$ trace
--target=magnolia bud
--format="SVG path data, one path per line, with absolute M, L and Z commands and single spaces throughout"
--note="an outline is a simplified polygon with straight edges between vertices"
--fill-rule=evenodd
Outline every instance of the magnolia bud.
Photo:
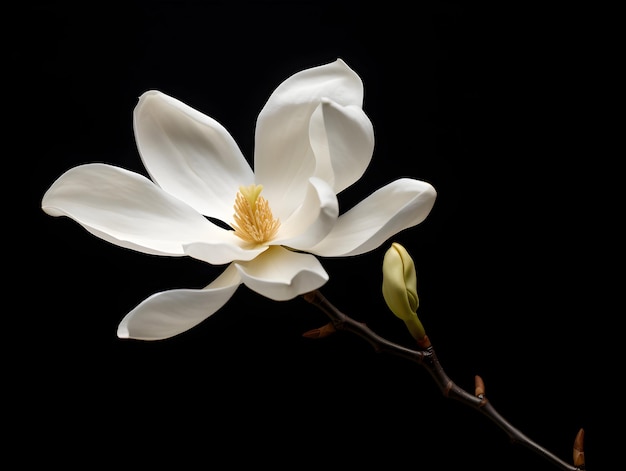
M 382 290 L 383 296 L 390 310 L 399 318 L 404 321 L 412 336 L 419 341 L 425 337 L 425 331 L 416 314 L 419 303 L 417 292 L 417 275 L 413 260 L 403 246 L 394 242 L 385 254 L 383 262 L 383 277 Z

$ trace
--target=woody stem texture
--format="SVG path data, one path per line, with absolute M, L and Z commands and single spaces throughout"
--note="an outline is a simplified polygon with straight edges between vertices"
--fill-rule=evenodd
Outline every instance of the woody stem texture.
M 500 415 L 488 400 L 485 394 L 485 384 L 479 376 L 475 376 L 475 390 L 473 394 L 461 388 L 452 381 L 445 372 L 437 357 L 434 347 L 427 337 L 420 344 L 421 348 L 417 350 L 408 348 L 387 340 L 374 332 L 365 324 L 357 321 L 342 312 L 326 299 L 318 289 L 302 295 L 303 299 L 321 310 L 330 320 L 330 324 L 319 329 L 315 329 L 304 334 L 305 337 L 314 338 L 325 336 L 336 331 L 346 331 L 365 339 L 378 353 L 387 353 L 410 360 L 426 368 L 444 396 L 449 399 L 453 399 L 473 408 L 492 421 L 507 434 L 512 443 L 521 445 L 531 450 L 560 469 L 566 471 L 581 471 L 585 470 L 582 441 L 583 431 L 579 431 L 574 444 L 574 464 L 569 464 L 529 438 Z

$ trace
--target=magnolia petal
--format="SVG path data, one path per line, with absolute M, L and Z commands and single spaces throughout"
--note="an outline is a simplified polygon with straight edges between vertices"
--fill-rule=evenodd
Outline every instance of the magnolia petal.
M 341 106 L 361 106 L 363 99 L 363 86 L 360 77 L 340 59 L 334 62 L 298 72 L 281 83 L 271 95 L 258 116 L 255 134 L 255 147 L 254 168 L 257 183 L 264 185 L 264 197 L 274 206 L 278 204 L 283 205 L 283 213 L 289 214 L 303 201 L 306 191 L 306 183 L 315 171 L 315 158 L 310 146 L 309 133 L 309 123 L 312 115 L 320 103 L 322 99 L 329 99 Z
M 187 255 L 214 265 L 229 263 L 233 261 L 247 261 L 251 260 L 266 250 L 269 246 L 256 246 L 249 248 L 244 247 L 244 241 L 236 236 L 232 235 L 232 243 L 216 242 L 198 242 L 185 245 L 184 250 Z
M 324 100 L 312 117 L 310 127 L 310 142 L 316 158 L 316 168 L 315 175 L 327 181 L 333 188 L 336 194 L 354 183 L 363 175 L 371 160 L 374 148 L 374 133 L 372 123 L 362 109 L 356 106 L 343 107 L 329 100 Z
M 240 263 L 235 263 L 244 284 L 254 291 L 268 298 L 279 301 L 288 300 L 305 293 L 319 288 L 328 281 L 328 275 L 323 268 L 317 258 L 309 254 L 293 252 L 279 246 L 273 246 L 250 262 Z
M 43 197 L 42 209 L 51 216 L 66 216 L 76 221 L 92 234 L 116 245 L 151 254 L 178 256 L 185 255 L 183 245 L 198 241 L 223 240 L 226 231 L 211 223 L 206 218 L 189 206 L 165 192 L 144 176 L 121 168 L 103 164 L 86 164 L 69 170 L 56 180 Z
M 202 290 L 188 289 L 178 289 L 156 293 L 146 299 L 126 315 L 119 324 L 117 332 L 118 337 L 142 340 L 159 340 L 169 338 L 189 330 L 216 312 L 230 299 L 241 283 L 237 270 L 231 265 L 212 283 Z
M 337 223 L 327 237 L 308 251 L 317 255 L 329 257 L 358 255 L 377 248 L 389 238 L 398 232 L 421 223 L 427 216 L 433 207 L 436 197 L 436 191 L 429 183 L 415 179 L 403 178 L 389 184 L 375 192 L 338 218 Z
M 228 223 L 232 218 L 234 200 L 240 185 L 248 185 L 254 182 L 253 172 L 233 138 L 223 126 L 213 119 L 177 100 L 158 91 L 148 91 L 141 96 L 134 112 L 134 127 L 137 144 L 143 162 L 151 178 L 165 190 L 188 204 L 204 215 L 213 217 Z
M 279 231 L 272 243 L 276 245 L 285 245 L 295 249 L 305 250 L 321 241 L 330 231 L 336 222 L 339 211 L 337 198 L 333 190 L 324 181 L 317 178 L 311 178 L 308 183 L 308 190 L 303 203 L 291 216 L 281 223 Z

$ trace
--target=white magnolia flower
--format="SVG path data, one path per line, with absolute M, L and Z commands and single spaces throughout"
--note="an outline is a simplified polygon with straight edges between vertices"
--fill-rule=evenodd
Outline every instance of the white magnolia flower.
M 378 190 L 340 216 L 336 195 L 361 177 L 372 158 L 374 143 L 373 126 L 362 109 L 363 89 L 361 78 L 340 59 L 331 63 L 301 71 L 286 79 L 271 95 L 257 118 L 253 171 L 232 136 L 220 123 L 179 101 L 156 90 L 142 94 L 134 111 L 134 131 L 140 156 L 151 179 L 118 167 L 95 162 L 72 168 L 57 179 L 43 197 L 42 208 L 49 215 L 70 217 L 91 233 L 113 244 L 145 253 L 169 256 L 189 256 L 211 264 L 227 266 L 221 275 L 203 289 L 177 289 L 153 294 L 128 313 L 118 326 L 118 337 L 151 340 L 167 338 L 188 330 L 219 310 L 242 284 L 272 300 L 287 300 L 321 287 L 329 278 L 316 256 L 327 257 L 353 256 L 375 249 L 393 235 L 426 219 L 437 194 L 429 183 L 404 177 Z M 224 221 L 232 230 L 213 223 L 211 219 Z

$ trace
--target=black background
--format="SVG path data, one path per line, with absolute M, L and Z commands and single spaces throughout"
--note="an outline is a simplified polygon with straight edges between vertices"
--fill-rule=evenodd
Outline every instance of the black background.
M 121 341 L 114 334 L 121 317 L 151 293 L 172 288 L 205 286 L 222 270 L 190 259 L 152 257 L 116 247 L 93 237 L 68 218 L 52 218 L 39 209 L 42 195 L 57 177 L 73 166 L 98 160 L 146 174 L 134 145 L 131 114 L 140 93 L 153 88 L 174 96 L 223 123 L 251 159 L 256 116 L 275 86 L 297 71 L 341 58 L 362 77 L 365 89 L 364 109 L 374 125 L 377 147 L 365 177 L 339 197 L 344 209 L 388 182 L 405 175 L 431 182 L 439 195 L 427 221 L 394 237 L 410 251 L 418 270 L 421 319 L 449 376 L 460 386 L 472 392 L 474 374 L 483 377 L 491 404 L 518 429 L 569 463 L 577 429 L 585 428 L 588 469 L 609 470 L 609 422 L 615 417 L 612 373 L 620 373 L 606 337 L 617 329 L 623 308 L 609 302 L 619 264 L 611 246 L 613 212 L 607 208 L 620 155 L 604 146 L 611 129 L 605 113 L 610 64 L 611 12 L 506 2 L 506 6 L 455 2 L 400 3 L 320 2 L 126 2 L 121 8 L 94 1 L 83 7 L 58 3 L 31 3 L 22 14 L 17 59 L 26 89 L 16 96 L 26 116 L 15 126 L 25 133 L 19 155 L 29 178 L 29 231 L 27 277 L 20 282 L 28 308 L 17 316 L 19 343 L 12 352 L 25 362 L 15 383 L 28 399 L 16 438 L 33 444 L 38 453 L 21 457 L 27 462 L 43 455 L 51 462 L 83 468 L 85 452 L 93 463 L 129 462 L 144 466 L 176 459 L 175 469 L 254 467 L 297 469 L 331 466 L 434 470 L 461 469 L 551 470 L 556 468 L 528 450 L 510 443 L 504 433 L 482 415 L 444 397 L 421 366 L 376 352 L 364 341 L 345 332 L 315 342 L 300 335 L 327 322 L 323 315 L 300 299 L 277 303 L 241 287 L 225 307 L 201 325 L 173 339 L 157 342 Z M 380 291 L 382 257 L 389 243 L 361 257 L 321 260 L 331 278 L 322 291 L 337 307 L 394 342 L 413 346 L 404 326 L 386 310 Z

